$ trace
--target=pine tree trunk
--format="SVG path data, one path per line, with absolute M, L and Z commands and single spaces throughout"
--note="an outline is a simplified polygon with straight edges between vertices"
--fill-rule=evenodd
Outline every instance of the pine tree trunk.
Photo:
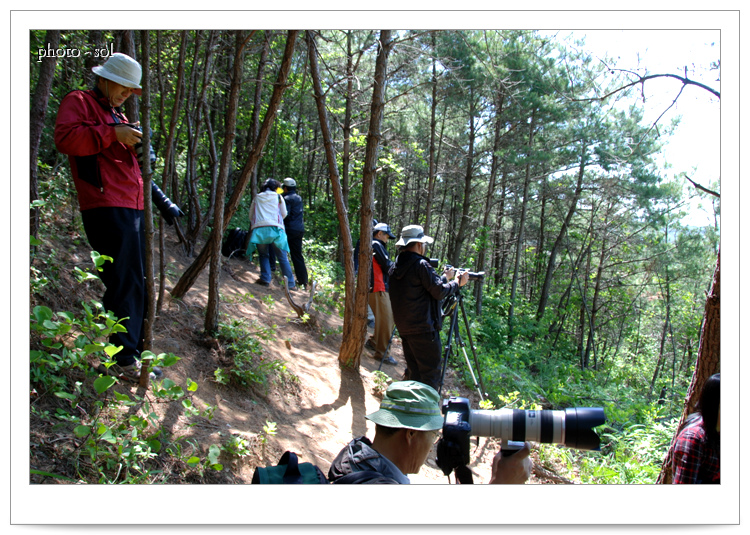
M 573 216 L 577 209 L 577 205 L 581 194 L 585 167 L 586 167 L 585 149 L 585 143 L 582 143 L 581 158 L 576 188 L 563 224 L 553 245 L 550 254 L 544 281 L 543 283 L 536 316 L 536 321 L 539 322 L 543 318 L 546 308 L 549 296 L 552 280 L 556 267 L 557 255 L 559 250 L 566 235 Z
M 469 98 L 470 102 L 468 132 L 469 140 L 466 161 L 466 167 L 464 177 L 464 194 L 460 217 L 458 232 L 449 257 L 454 266 L 463 266 L 463 262 L 461 257 L 461 253 L 466 236 L 470 218 L 471 197 L 472 189 L 472 181 L 474 165 L 474 150 L 476 139 L 475 111 L 476 107 L 474 95 L 474 89 L 471 85 L 469 93 Z
M 362 299 L 358 301 L 354 291 L 355 283 L 352 240 L 347 209 L 344 198 L 343 190 L 339 177 L 335 151 L 329 126 L 323 91 L 320 78 L 315 40 L 312 32 L 308 31 L 306 36 L 313 88 L 328 166 L 329 175 L 332 186 L 333 195 L 339 222 L 339 228 L 342 241 L 343 262 L 345 273 L 345 296 L 344 319 L 342 342 L 339 357 L 340 363 L 350 365 L 354 364 L 359 365 L 359 356 L 364 346 L 366 329 L 366 301 Z M 368 271 L 361 269 L 360 273 Z
M 30 115 L 30 202 L 38 201 L 38 162 L 39 148 L 44 127 L 44 118 L 46 113 L 56 66 L 56 57 L 52 56 L 44 59 L 42 63 L 39 77 L 31 100 L 32 104 Z M 38 237 L 39 219 L 39 209 L 33 206 L 30 211 L 30 236 Z M 48 30 L 45 35 L 45 42 L 50 49 L 58 49 L 60 30 Z
M 692 379 L 687 393 L 683 410 L 677 429 L 681 427 L 688 415 L 694 412 L 699 396 L 704 384 L 710 376 L 720 371 L 720 342 L 721 338 L 720 321 L 720 253 L 719 251 L 711 289 L 706 302 L 696 364 Z M 673 477 L 673 468 L 672 461 L 675 435 L 671 445 L 662 465 L 661 471 L 657 480 L 658 484 L 671 484 Z
M 144 193 L 145 247 L 144 272 L 146 296 L 145 300 L 146 306 L 143 328 L 144 339 L 143 346 L 144 350 L 152 350 L 156 305 L 156 294 L 154 284 L 154 239 L 153 208 L 151 196 L 151 182 L 152 174 L 150 158 L 144 156 L 142 166 L 142 173 Z M 149 154 L 151 145 L 150 126 L 151 95 L 150 66 L 150 45 L 149 34 L 148 30 L 141 30 L 141 64 L 143 72 L 141 101 L 142 119 L 142 149 L 144 155 Z M 149 373 L 142 373 L 140 377 L 140 386 L 148 387 Z M 148 370 L 150 358 L 143 358 L 143 369 Z
M 207 333 L 212 333 L 218 330 L 219 308 L 219 283 L 221 252 L 221 245 L 224 229 L 224 207 L 228 177 L 230 173 L 234 140 L 236 136 L 236 124 L 242 74 L 244 50 L 253 32 L 244 38 L 242 30 L 235 33 L 236 50 L 233 68 L 233 73 L 225 121 L 225 133 L 216 191 L 214 211 L 214 223 L 209 239 L 210 253 L 209 290 L 204 328 Z
M 228 223 L 236 211 L 249 180 L 251 172 L 258 163 L 269 134 L 287 84 L 287 80 L 291 65 L 295 42 L 298 31 L 288 31 L 286 44 L 278 75 L 265 117 L 259 132 L 258 139 L 249 155 L 235 189 L 232 193 L 225 209 L 221 232 L 222 236 Z M 171 292 L 173 298 L 182 298 L 192 286 L 205 267 L 209 260 L 211 253 L 208 242 L 193 262 L 186 270 Z
M 437 81 L 437 65 L 436 54 L 433 54 L 432 65 L 432 78 L 431 82 L 432 88 L 431 108 L 429 153 L 428 176 L 427 201 L 426 202 L 424 231 L 426 235 L 430 235 L 431 214 L 433 202 L 436 177 L 436 158 L 435 154 L 436 150 L 435 144 L 436 140 L 436 130 L 437 90 L 438 86 Z M 436 49 L 436 35 L 434 31 L 431 34 L 433 53 Z
M 527 162 L 522 197 L 522 207 L 521 216 L 518 224 L 519 226 L 513 275 L 511 286 L 510 301 L 508 316 L 508 343 L 513 344 L 513 330 L 514 308 L 519 277 L 520 275 L 520 262 L 525 248 L 524 239 L 524 232 L 528 203 L 528 193 L 530 181 L 531 166 L 530 162 Z M 534 138 L 535 118 L 535 110 L 532 114 L 529 129 L 528 148 L 530 153 Z
M 355 301 L 356 305 L 357 322 L 353 326 L 351 336 L 343 340 L 339 355 L 340 364 L 358 369 L 366 331 L 366 305 L 369 286 L 369 269 L 365 268 L 371 265 L 372 252 L 371 245 L 372 230 L 371 226 L 378 153 L 381 137 L 380 129 L 385 105 L 385 93 L 388 56 L 392 45 L 391 31 L 383 29 L 380 33 L 378 53 L 376 59 L 369 127 L 368 129 L 363 170 L 363 185 L 360 216 L 360 268 L 358 275 Z
M 187 37 L 187 32 L 183 31 L 181 35 L 181 41 L 177 77 L 175 83 L 175 97 L 169 127 L 169 132 L 165 144 L 164 167 L 162 176 L 161 187 L 164 192 L 168 195 L 167 184 L 169 183 L 170 171 L 174 166 L 173 157 L 175 142 L 177 121 L 179 114 L 179 109 L 182 98 L 182 81 L 184 77 L 184 71 Z M 157 300 L 157 311 L 161 310 L 164 298 L 166 281 L 165 280 L 166 259 L 165 254 L 165 226 L 164 221 L 160 216 L 159 221 L 160 265 L 160 271 L 159 290 Z M 188 251 L 193 247 L 189 244 L 185 244 Z M 175 190 L 173 187 L 171 193 L 174 197 Z

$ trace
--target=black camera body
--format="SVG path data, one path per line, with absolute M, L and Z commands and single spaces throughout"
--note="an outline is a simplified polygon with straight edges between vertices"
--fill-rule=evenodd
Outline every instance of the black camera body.
M 588 407 L 559 410 L 527 410 L 511 409 L 489 410 L 472 410 L 468 398 L 452 397 L 443 401 L 442 411 L 445 416 L 442 437 L 437 446 L 437 464 L 447 476 L 454 469 L 467 465 L 470 459 L 470 436 L 492 436 L 508 442 L 521 442 L 529 441 L 545 443 L 562 444 L 570 448 L 585 450 L 600 450 L 600 440 L 593 428 L 605 423 L 604 409 Z
M 452 397 L 443 401 L 442 411 L 445 416 L 441 439 L 437 442 L 436 461 L 437 465 L 442 469 L 445 475 L 449 475 L 454 469 L 459 469 L 469 464 L 470 460 L 470 442 L 471 426 L 469 422 L 470 412 L 470 404 L 467 398 Z
M 134 145 L 134 149 L 136 154 L 139 165 L 142 169 L 143 165 L 143 145 L 141 141 L 140 141 Z M 151 167 L 156 161 L 156 156 L 153 148 L 150 144 L 149 151 L 150 152 L 149 156 Z M 142 133 L 142 129 L 140 125 L 133 123 L 125 123 L 130 127 Z

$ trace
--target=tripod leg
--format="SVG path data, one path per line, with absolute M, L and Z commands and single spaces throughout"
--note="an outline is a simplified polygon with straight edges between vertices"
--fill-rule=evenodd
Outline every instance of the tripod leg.
M 474 359 L 476 370 L 477 377 L 479 382 L 479 386 L 481 387 L 480 398 L 484 400 L 483 395 L 486 391 L 482 380 L 480 372 L 480 368 L 469 325 L 467 317 L 463 303 L 463 300 L 460 301 L 460 306 L 469 343 Z M 475 378 L 475 385 L 477 384 L 477 380 Z M 468 362 L 468 356 L 467 359 Z
M 439 395 L 440 394 L 444 383 L 444 379 L 448 361 L 451 354 L 453 337 L 458 325 L 458 307 L 455 307 L 451 315 L 451 320 L 445 347 L 442 365 L 441 378 L 438 390 Z M 440 336 L 438 332 L 436 336 Z
M 484 395 L 475 375 L 470 360 L 466 351 L 466 345 L 463 340 L 458 333 L 456 337 L 457 344 L 462 348 L 463 354 L 475 388 L 479 394 L 480 400 L 484 400 Z
M 391 343 L 396 332 L 396 326 L 394 325 L 392 332 L 387 345 L 380 362 L 378 369 L 378 371 L 380 371 L 385 360 L 388 354 L 391 344 Z

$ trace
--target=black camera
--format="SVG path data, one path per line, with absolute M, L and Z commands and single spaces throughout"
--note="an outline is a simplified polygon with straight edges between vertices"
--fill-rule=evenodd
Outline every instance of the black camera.
M 429 261 L 430 265 L 434 268 L 438 268 L 439 264 L 439 259 L 434 258 L 430 258 Z
M 470 460 L 470 436 L 483 436 L 500 438 L 505 441 L 523 442 L 528 441 L 544 443 L 561 444 L 571 448 L 585 450 L 600 450 L 600 440 L 593 428 L 606 423 L 603 408 L 570 408 L 563 410 L 527 410 L 511 409 L 489 410 L 472 410 L 468 398 L 452 397 L 443 401 L 442 411 L 445 416 L 442 436 L 437 446 L 437 464 L 447 476 L 454 469 L 466 466 Z
M 134 149 L 136 154 L 139 165 L 142 169 L 143 165 L 143 145 L 141 141 L 140 141 L 134 145 Z M 150 163 L 152 167 L 156 161 L 156 156 L 152 145 L 150 144 L 149 149 L 150 154 L 149 155 Z M 125 123 L 130 127 L 142 133 L 142 129 L 139 124 L 132 123 Z
M 468 272 L 470 281 L 475 281 L 482 282 L 485 276 L 485 272 L 473 272 L 467 269 L 463 268 L 454 268 L 450 265 L 447 265 L 445 269 L 448 270 L 452 269 L 456 269 L 458 277 L 464 273 L 464 272 Z

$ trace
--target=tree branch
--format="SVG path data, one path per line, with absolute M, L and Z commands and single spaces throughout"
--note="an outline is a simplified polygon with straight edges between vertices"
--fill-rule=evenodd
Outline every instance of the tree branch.
M 694 85 L 708 91 L 718 98 L 720 99 L 720 92 L 706 85 L 689 79 L 689 78 L 672 74 L 654 74 L 645 76 L 637 75 L 638 79 L 606 94 L 600 97 L 585 99 L 576 99 L 573 101 L 603 101 L 609 97 L 619 92 L 636 85 L 644 83 L 649 80 L 662 77 L 669 78 L 673 78 L 683 83 L 683 85 Z
M 689 177 L 686 175 L 684 175 L 687 180 L 696 188 L 704 192 L 714 196 L 718 198 L 720 198 L 720 194 L 705 187 L 695 182 Z

